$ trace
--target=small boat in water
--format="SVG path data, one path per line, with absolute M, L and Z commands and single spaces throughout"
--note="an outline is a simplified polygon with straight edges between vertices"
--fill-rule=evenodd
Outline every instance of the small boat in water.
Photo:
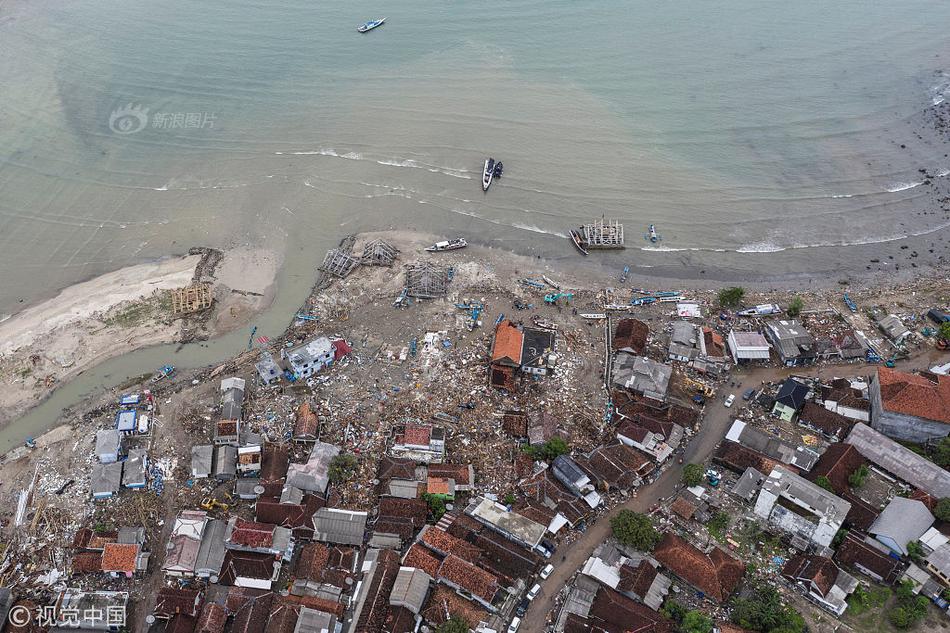
M 365 33 L 376 28 L 380 26 L 384 23 L 387 18 L 384 17 L 380 19 L 369 21 L 362 24 L 357 27 L 358 32 Z
M 455 250 L 464 248 L 468 245 L 464 238 L 456 238 L 451 240 L 438 242 L 424 249 L 428 252 L 438 252 Z
M 654 224 L 650 224 L 648 229 L 648 233 L 647 237 L 651 243 L 657 243 L 661 239 L 657 232 Z
M 487 192 L 491 184 L 495 174 L 495 162 L 493 158 L 488 158 L 485 162 L 483 173 L 483 182 L 482 180 L 483 191 Z

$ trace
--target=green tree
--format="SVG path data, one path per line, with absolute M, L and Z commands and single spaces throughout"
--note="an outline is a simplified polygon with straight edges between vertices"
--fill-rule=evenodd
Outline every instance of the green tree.
M 558 436 L 554 436 L 542 445 L 532 447 L 529 446 L 523 449 L 537 460 L 541 460 L 552 461 L 561 455 L 570 453 L 570 447 L 564 439 Z
M 691 462 L 684 467 L 681 475 L 681 479 L 684 485 L 691 487 L 702 484 L 704 472 L 702 466 Z
M 910 581 L 904 581 L 895 589 L 896 601 L 896 606 L 887 613 L 888 619 L 895 628 L 904 629 L 911 628 L 927 615 L 928 601 L 926 597 L 914 594 L 913 585 Z
M 438 496 L 425 493 L 421 496 L 427 502 L 434 521 L 438 522 L 446 512 L 446 508 L 444 500 Z
M 697 610 L 691 610 L 685 614 L 678 629 L 680 633 L 711 633 L 713 625 L 712 620 L 702 612 Z
M 950 521 L 950 498 L 942 498 L 936 505 L 934 511 L 935 516 L 942 521 Z
M 707 524 L 707 527 L 714 536 L 720 537 L 724 536 L 725 532 L 728 528 L 730 524 L 730 517 L 726 512 L 720 511 L 715 514 Z
M 791 317 L 797 317 L 801 312 L 804 306 L 804 303 L 800 296 L 795 296 L 790 300 L 789 306 L 787 310 L 787 314 Z
M 823 475 L 819 475 L 815 480 L 815 484 L 823 488 L 828 491 L 833 493 L 835 492 L 832 484 L 830 480 L 827 476 Z
M 907 543 L 906 550 L 907 548 L 908 555 L 912 560 L 916 562 L 920 562 L 923 558 L 925 554 L 922 545 L 918 541 L 914 540 Z
M 459 616 L 453 614 L 448 620 L 436 628 L 436 633 L 468 633 L 470 629 L 468 622 Z
M 625 509 L 621 511 L 609 521 L 614 537 L 622 543 L 643 551 L 651 551 L 662 537 L 653 526 L 648 516 Z
M 832 546 L 835 550 L 841 544 L 848 533 L 847 529 L 842 528 L 837 531 L 834 537 L 832 542 Z
M 850 487 L 857 489 L 863 486 L 869 474 L 869 469 L 866 464 L 862 464 L 851 473 L 848 480 Z
M 779 631 L 783 633 L 802 633 L 806 629 L 804 619 L 795 610 L 782 602 L 780 594 L 773 588 L 766 585 L 760 585 L 755 590 L 753 597 L 749 598 L 737 598 L 733 602 L 732 618 L 733 622 L 744 628 L 762 633 L 771 633 Z
M 937 445 L 934 450 L 933 461 L 938 465 L 942 467 L 950 466 L 950 437 L 944 437 Z
M 938 332 L 939 336 L 945 340 L 950 341 L 950 322 L 943 322 L 939 327 Z
M 725 288 L 719 291 L 718 296 L 719 303 L 721 307 L 737 307 L 745 296 L 745 290 L 740 287 L 731 287 L 729 288 Z
M 504 499 L 504 503 L 505 505 L 510 506 L 514 505 L 514 504 L 516 500 L 515 495 L 510 492 L 505 495 Z
M 679 624 L 683 621 L 687 613 L 687 609 L 682 604 L 671 599 L 667 599 L 664 603 L 662 609 L 662 613 L 668 618 Z
M 346 453 L 340 453 L 331 460 L 328 469 L 328 476 L 330 481 L 335 484 L 339 484 L 352 478 L 355 473 L 358 463 L 357 459 L 354 454 Z

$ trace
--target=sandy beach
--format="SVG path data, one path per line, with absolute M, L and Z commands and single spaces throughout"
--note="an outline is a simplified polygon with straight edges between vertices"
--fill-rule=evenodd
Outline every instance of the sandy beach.
M 192 254 L 124 268 L 66 288 L 53 298 L 28 308 L 0 323 L 0 419 L 0 425 L 4 425 L 40 402 L 59 386 L 105 360 L 139 349 L 155 345 L 217 336 L 243 324 L 270 304 L 274 296 L 274 283 L 280 259 L 264 249 L 240 248 L 225 253 L 210 263 L 207 255 Z M 213 282 L 214 305 L 209 311 L 176 319 L 170 309 L 170 290 L 187 286 L 194 281 Z M 203 264 L 210 264 L 211 271 L 204 269 Z

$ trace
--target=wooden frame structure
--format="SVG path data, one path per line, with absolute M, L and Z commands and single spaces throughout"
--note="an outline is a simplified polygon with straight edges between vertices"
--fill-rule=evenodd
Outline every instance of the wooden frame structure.
M 363 265 L 392 266 L 397 257 L 399 250 L 393 246 L 382 240 L 377 239 L 370 242 L 365 245 L 360 261 Z
M 427 261 L 411 263 L 405 267 L 407 296 L 418 298 L 435 298 L 446 295 L 449 280 L 449 273 L 447 269 Z
M 624 248 L 624 234 L 623 225 L 616 221 L 607 221 L 601 219 L 583 225 L 582 230 L 583 235 L 582 239 L 585 245 L 589 249 L 619 249 Z
M 213 300 L 213 296 L 211 291 L 212 285 L 209 283 L 198 283 L 185 287 L 171 290 L 172 306 L 172 310 L 175 315 L 182 315 L 197 312 L 211 307 Z
M 360 265 L 360 260 L 352 256 L 351 253 L 342 249 L 331 249 L 327 254 L 319 269 L 329 274 L 340 278 L 344 278 L 350 274 L 354 269 Z

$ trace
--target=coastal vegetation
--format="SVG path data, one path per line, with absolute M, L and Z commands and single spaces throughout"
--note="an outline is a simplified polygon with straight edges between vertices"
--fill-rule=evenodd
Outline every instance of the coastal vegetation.
M 621 511 L 609 521 L 614 537 L 623 544 L 644 551 L 651 551 L 659 541 L 661 537 L 660 533 L 656 530 L 648 516 L 625 509 Z
M 733 602 L 732 621 L 743 628 L 760 633 L 801 633 L 807 629 L 803 617 L 792 608 L 782 602 L 781 597 L 777 590 L 767 585 L 761 585 L 756 588 L 752 597 L 746 598 L 736 598 Z
M 719 291 L 718 296 L 719 306 L 726 308 L 733 308 L 739 306 L 745 295 L 745 291 L 744 288 L 738 287 L 732 287 L 728 288 L 725 288 Z
M 804 306 L 803 299 L 799 296 L 796 295 L 790 300 L 787 312 L 788 315 L 793 318 L 799 316 Z

